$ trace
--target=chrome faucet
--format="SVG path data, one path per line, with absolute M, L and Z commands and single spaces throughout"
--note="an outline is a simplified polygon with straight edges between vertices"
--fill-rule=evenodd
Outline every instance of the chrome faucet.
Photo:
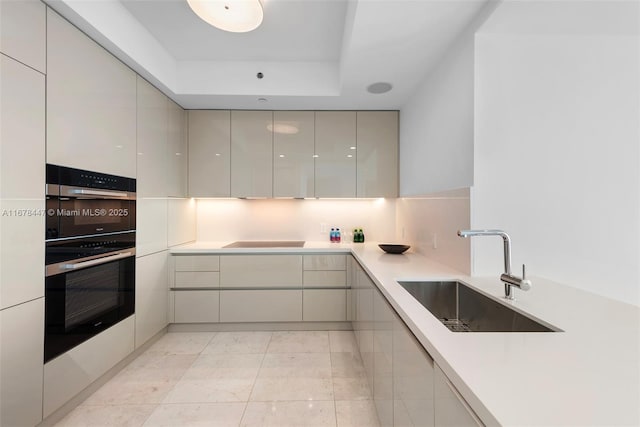
M 458 230 L 457 235 L 464 238 L 476 236 L 499 236 L 503 238 L 504 248 L 504 264 L 505 272 L 500 276 L 500 280 L 504 283 L 505 289 L 505 298 L 511 300 L 515 300 L 511 288 L 515 286 L 524 291 L 528 291 L 532 285 L 530 280 L 526 279 L 526 273 L 525 266 L 523 263 L 522 274 L 522 278 L 513 275 L 511 269 L 511 241 L 509 235 L 505 232 L 501 230 Z

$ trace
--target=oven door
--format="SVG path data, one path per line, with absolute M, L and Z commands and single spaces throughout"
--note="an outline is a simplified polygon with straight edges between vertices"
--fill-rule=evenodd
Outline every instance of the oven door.
M 134 313 L 135 299 L 135 249 L 129 249 L 86 259 L 62 262 L 58 264 L 48 265 L 45 289 L 45 350 L 44 359 L 45 363 L 85 341 Z
M 135 193 L 106 190 L 100 190 L 77 187 L 71 187 L 62 185 L 60 189 L 59 195 L 48 195 L 47 200 L 47 239 L 64 238 L 109 233 L 131 231 L 135 230 Z

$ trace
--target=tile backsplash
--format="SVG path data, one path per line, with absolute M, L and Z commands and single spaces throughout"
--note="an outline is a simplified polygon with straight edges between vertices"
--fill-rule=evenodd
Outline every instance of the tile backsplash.
M 351 231 L 356 227 L 364 230 L 367 240 L 376 241 L 394 241 L 395 231 L 396 200 L 390 199 L 331 200 L 327 199 L 296 200 L 286 199 L 247 200 L 242 199 L 198 199 L 197 204 L 197 240 L 202 241 L 269 240 L 329 241 L 329 230 L 333 227 L 339 227 L 343 233 Z M 327 228 L 326 234 L 321 232 L 321 224 L 326 224 Z
M 468 239 L 463 239 L 457 236 L 457 230 L 470 227 L 470 193 L 468 188 L 432 194 L 419 198 L 401 198 L 396 200 L 396 231 L 398 240 L 411 245 L 413 250 L 439 262 L 450 266 L 466 274 L 470 274 L 470 247 Z

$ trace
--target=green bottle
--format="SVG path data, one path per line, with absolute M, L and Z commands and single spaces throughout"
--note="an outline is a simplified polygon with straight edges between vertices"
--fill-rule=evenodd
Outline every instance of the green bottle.
M 360 238 L 359 242 L 361 243 L 364 243 L 365 241 L 365 236 L 362 229 L 359 229 L 359 240 Z
M 353 242 L 355 243 L 359 243 L 360 241 L 359 233 L 357 228 L 353 230 Z

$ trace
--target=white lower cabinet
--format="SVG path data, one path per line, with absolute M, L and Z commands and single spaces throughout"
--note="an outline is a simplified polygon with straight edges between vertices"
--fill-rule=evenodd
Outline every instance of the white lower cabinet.
M 264 288 L 287 287 L 300 287 L 302 283 L 302 255 L 227 255 L 220 257 L 220 287 L 233 287 L 248 288 L 257 287 Z
M 435 368 L 435 373 L 434 377 L 435 385 L 435 397 L 434 401 L 435 409 L 435 425 L 446 427 L 475 427 L 484 425 L 446 376 L 437 364 L 434 364 Z
M 0 426 L 30 426 L 38 424 L 42 419 L 42 402 L 44 323 L 44 297 L 0 311 Z
M 220 319 L 219 313 L 220 303 L 220 291 L 210 290 L 182 291 L 174 291 L 174 310 L 176 323 L 217 323 Z
M 136 349 L 163 329 L 168 323 L 167 314 L 168 298 L 167 275 L 167 251 L 136 258 L 136 293 L 135 297 L 136 305 L 135 310 L 136 316 L 135 339 Z
M 135 315 L 129 317 L 56 358 L 44 365 L 44 381 L 43 414 L 45 418 L 54 412 L 131 353 L 134 349 Z
M 374 349 L 373 325 L 374 312 L 373 301 L 374 285 L 364 271 L 358 267 L 357 278 L 357 295 L 356 322 L 358 326 L 356 333 L 356 337 L 359 347 L 368 382 L 372 390 L 374 385 Z
M 220 322 L 269 322 L 292 321 L 302 321 L 302 290 L 222 290 L 220 293 Z
M 346 289 L 305 289 L 303 292 L 303 321 L 347 321 Z
M 373 296 L 373 391 L 374 402 L 381 426 L 393 426 L 394 419 L 393 412 L 393 385 L 392 372 L 394 360 L 393 359 L 393 328 L 394 312 L 382 294 L 374 289 Z
M 399 427 L 416 427 L 421 426 L 425 427 L 434 426 L 434 362 L 402 321 L 395 315 L 393 327 L 393 425 Z

